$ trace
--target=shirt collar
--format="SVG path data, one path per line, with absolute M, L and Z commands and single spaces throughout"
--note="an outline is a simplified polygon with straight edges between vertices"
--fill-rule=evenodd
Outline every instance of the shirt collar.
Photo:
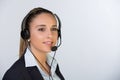
M 36 66 L 38 67 L 38 70 L 40 68 L 36 60 L 28 48 L 27 49 L 25 55 L 25 67 L 29 67 Z M 57 65 L 58 64 L 55 58 L 54 60 L 53 60 L 52 56 L 51 57 L 48 53 L 47 58 L 47 62 L 50 67 L 51 66 L 51 70 L 51 74 L 54 75 L 55 71 L 56 71 Z M 51 61 L 52 62 L 52 63 L 52 67 L 51 65 Z M 52 59 L 53 61 L 53 63 L 52 61 Z

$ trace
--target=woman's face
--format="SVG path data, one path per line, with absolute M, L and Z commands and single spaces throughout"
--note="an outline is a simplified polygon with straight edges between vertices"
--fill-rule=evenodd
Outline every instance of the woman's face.
M 54 16 L 50 14 L 46 13 L 44 13 L 37 15 L 35 18 L 34 17 L 30 23 L 30 45 L 32 50 L 36 52 L 36 51 L 38 52 L 47 53 L 51 51 L 51 47 L 55 45 L 58 38 L 58 31 L 57 22 Z

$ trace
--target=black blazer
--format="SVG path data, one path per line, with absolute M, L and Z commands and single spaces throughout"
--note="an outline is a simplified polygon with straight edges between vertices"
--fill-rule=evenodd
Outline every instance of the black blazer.
M 15 62 L 12 66 L 5 74 L 2 80 L 44 80 L 40 72 L 36 66 L 30 67 L 25 67 L 25 65 L 24 54 L 20 59 Z M 65 80 L 59 69 L 59 68 L 58 64 L 57 67 L 56 71 L 55 71 L 57 75 L 58 75 L 61 80 Z

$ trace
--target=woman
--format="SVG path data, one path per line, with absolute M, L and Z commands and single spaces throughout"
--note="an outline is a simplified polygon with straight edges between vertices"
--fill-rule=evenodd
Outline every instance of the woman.
M 61 29 L 60 21 L 57 15 L 54 14 L 50 11 L 46 9 L 38 7 L 39 8 L 35 8 L 29 12 L 23 20 L 22 24 L 20 47 L 20 59 L 16 61 L 13 65 L 5 74 L 3 78 L 3 80 L 65 80 L 59 69 L 59 67 L 56 60 L 49 55 L 48 53 L 52 51 L 50 50 L 56 51 L 56 50 L 59 45 L 58 46 L 58 41 L 61 37 L 61 32 L 60 27 Z M 57 45 L 57 47 L 56 46 L 54 45 Z

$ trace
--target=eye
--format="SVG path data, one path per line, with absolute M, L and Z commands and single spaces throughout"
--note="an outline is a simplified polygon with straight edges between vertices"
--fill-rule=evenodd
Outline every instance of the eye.
M 45 31 L 45 28 L 39 28 L 38 31 L 43 31 L 41 32 Z
M 51 31 L 58 31 L 58 28 L 52 28 Z

